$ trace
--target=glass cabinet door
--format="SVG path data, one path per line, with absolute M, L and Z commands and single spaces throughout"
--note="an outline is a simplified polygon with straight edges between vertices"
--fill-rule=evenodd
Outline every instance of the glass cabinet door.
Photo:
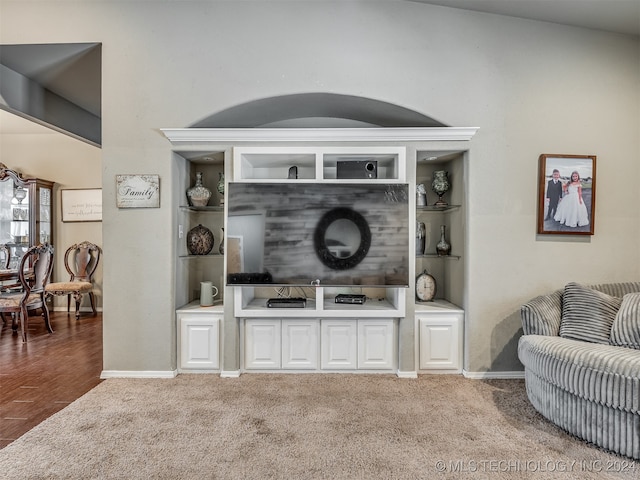
M 9 268 L 17 268 L 21 258 L 29 247 L 30 219 L 31 214 L 29 206 L 29 193 L 28 188 L 14 182 L 10 177 L 0 183 L 0 243 L 6 244 L 9 249 L 11 258 Z
M 39 200 L 38 213 L 36 219 L 36 232 L 38 236 L 38 241 L 35 243 L 51 243 L 52 231 L 52 215 L 51 206 L 52 190 L 51 188 L 39 185 L 38 188 L 37 197 Z
M 0 162 L 0 244 L 5 244 L 8 248 L 10 255 L 10 261 L 9 268 L 17 268 L 23 256 L 29 248 L 39 243 L 53 243 L 53 182 L 32 178 L 24 178 L 17 172 L 8 168 Z M 4 259 L 0 259 L 0 268 L 4 268 Z

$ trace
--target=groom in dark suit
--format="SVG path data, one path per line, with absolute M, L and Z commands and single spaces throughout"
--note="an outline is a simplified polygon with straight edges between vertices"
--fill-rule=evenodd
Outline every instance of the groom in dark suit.
M 554 169 L 552 173 L 552 179 L 548 181 L 546 194 L 546 198 L 549 199 L 547 215 L 545 220 L 553 219 L 553 217 L 556 213 L 559 201 L 562 195 L 563 187 L 562 183 L 560 179 L 560 174 L 558 170 Z

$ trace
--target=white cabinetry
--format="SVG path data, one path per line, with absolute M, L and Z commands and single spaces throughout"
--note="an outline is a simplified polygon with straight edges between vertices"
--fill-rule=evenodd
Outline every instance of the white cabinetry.
M 322 325 L 322 333 L 321 337 L 322 345 L 322 368 L 329 370 L 353 370 L 357 368 L 357 350 L 358 346 L 357 329 L 357 320 L 351 319 L 344 319 L 342 320 L 323 320 Z
M 363 369 L 376 369 L 385 370 L 393 368 L 393 362 L 395 355 L 395 344 L 394 323 L 388 320 L 374 319 L 358 320 L 358 368 Z
M 177 310 L 178 351 L 179 361 L 178 371 L 218 371 L 220 367 L 220 326 L 223 315 L 221 308 L 211 307 L 200 307 L 196 301 Z
M 395 322 L 391 319 L 315 319 L 293 318 L 286 319 L 255 318 L 244 320 L 244 368 L 249 371 L 256 370 L 324 370 L 328 371 L 359 370 L 392 370 L 395 366 L 397 336 L 395 330 Z
M 462 361 L 464 312 L 447 302 L 441 301 L 435 303 L 431 309 L 416 312 L 419 328 L 419 369 L 437 373 L 460 373 L 462 369 Z
M 250 319 L 245 322 L 245 368 L 250 369 L 268 369 L 272 370 L 281 368 L 281 321 L 274 319 Z
M 319 324 L 318 320 L 309 319 L 309 320 L 290 319 L 288 320 L 282 320 L 282 369 L 293 369 L 314 370 L 318 368 L 319 346 Z
M 173 206 L 177 211 L 174 236 L 176 257 L 175 306 L 197 300 L 201 280 L 213 281 L 220 291 L 219 301 L 227 294 L 224 310 L 239 323 L 237 329 L 226 328 L 219 349 L 224 345 L 225 370 L 268 369 L 344 371 L 366 369 L 386 371 L 401 367 L 404 373 L 417 369 L 421 372 L 457 372 L 462 368 L 464 313 L 457 305 L 463 306 L 469 290 L 465 265 L 468 167 L 468 143 L 477 128 L 429 128 L 391 129 L 161 129 L 173 146 Z M 417 208 L 413 194 L 409 201 L 409 288 L 379 288 L 365 305 L 338 305 L 332 301 L 336 293 L 359 293 L 356 287 L 346 292 L 310 287 L 305 308 L 288 311 L 266 307 L 266 299 L 274 293 L 264 294 L 251 287 L 227 287 L 224 255 L 216 254 L 217 244 L 212 255 L 194 256 L 186 251 L 184 236 L 192 227 L 201 223 L 212 231 L 218 240 L 223 227 L 228 235 L 228 206 L 223 207 L 214 185 L 223 171 L 228 181 L 259 183 L 353 183 L 368 184 L 406 183 L 412 195 L 417 184 L 425 184 L 429 205 Z M 178 327 L 178 368 L 212 368 L 220 355 L 214 352 L 214 324 L 203 327 L 193 324 L 190 331 Z M 426 269 L 437 279 L 437 300 L 427 305 L 415 302 L 415 318 L 406 318 L 406 301 L 412 302 L 415 275 Z M 207 208 L 187 207 L 184 191 L 193 184 L 196 171 L 201 171 L 215 196 Z M 338 162 L 370 160 L 378 166 L 376 178 L 342 179 L 337 176 Z M 448 170 L 451 187 L 444 199 L 456 208 L 434 209 L 435 194 L 430 189 L 435 170 Z M 435 253 L 441 225 L 445 225 L 447 238 L 452 247 L 450 256 L 438 257 Z M 427 238 L 426 249 L 414 252 L 415 222 L 425 222 Z

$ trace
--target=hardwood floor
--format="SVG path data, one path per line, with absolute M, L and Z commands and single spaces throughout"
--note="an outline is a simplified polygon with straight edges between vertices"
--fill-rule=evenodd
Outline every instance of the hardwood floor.
M 48 334 L 41 317 L 37 315 L 29 317 L 28 342 L 23 344 L 20 334 L 13 334 L 10 317 L 4 325 L 0 319 L 0 407 L 0 448 L 4 447 L 47 418 L 65 407 L 101 382 L 99 377 L 102 370 L 102 313 L 94 316 L 90 313 L 83 313 L 77 321 L 73 312 L 51 312 L 51 321 L 54 333 Z

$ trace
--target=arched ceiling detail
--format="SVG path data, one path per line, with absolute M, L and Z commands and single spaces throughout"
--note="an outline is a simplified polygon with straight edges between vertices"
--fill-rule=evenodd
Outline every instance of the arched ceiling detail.
M 189 126 L 195 128 L 355 128 L 378 127 L 445 127 L 448 126 L 430 117 L 410 109 L 390 103 L 369 98 L 350 95 L 317 92 L 313 93 L 294 94 L 271 97 L 246 102 L 215 113 Z

